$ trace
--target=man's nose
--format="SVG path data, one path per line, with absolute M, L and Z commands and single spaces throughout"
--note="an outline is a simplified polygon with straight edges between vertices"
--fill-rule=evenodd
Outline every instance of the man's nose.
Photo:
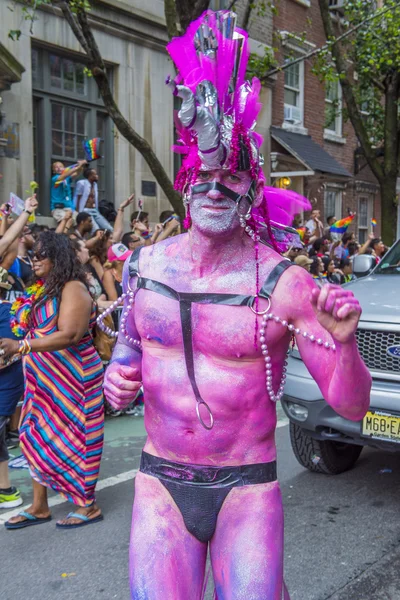
M 225 197 L 223 193 L 217 189 L 212 189 L 207 192 L 207 197 L 208 197 L 213 200 L 219 200 L 224 198 Z

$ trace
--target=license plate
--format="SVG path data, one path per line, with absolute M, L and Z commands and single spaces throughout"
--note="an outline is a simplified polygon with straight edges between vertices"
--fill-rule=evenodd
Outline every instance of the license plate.
M 377 411 L 368 411 L 363 420 L 362 425 L 362 435 L 371 438 L 400 443 L 400 417 Z

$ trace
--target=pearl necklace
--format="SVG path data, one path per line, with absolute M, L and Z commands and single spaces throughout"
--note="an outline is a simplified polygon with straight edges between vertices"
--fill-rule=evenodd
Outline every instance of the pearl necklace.
M 273 390 L 272 379 L 272 362 L 266 341 L 266 329 L 268 322 L 272 320 L 286 328 L 292 333 L 299 335 L 313 343 L 332 351 L 337 350 L 335 345 L 314 336 L 306 331 L 296 327 L 292 324 L 276 315 L 271 312 L 266 312 L 263 315 L 259 338 L 266 371 L 266 390 L 271 401 L 275 403 L 281 400 L 284 390 L 286 379 L 288 351 L 285 358 L 281 380 L 276 395 Z M 127 318 L 134 302 L 135 293 L 132 291 L 125 293 L 100 315 L 98 316 L 96 321 L 99 327 L 108 335 L 114 338 L 118 337 L 118 332 L 114 331 L 109 327 L 104 324 L 103 320 L 128 298 L 128 303 L 126 308 L 122 315 L 120 325 L 121 332 L 129 343 L 135 347 L 138 351 L 142 351 L 142 346 L 141 341 L 133 338 L 128 334 L 126 326 Z
M 118 338 L 119 332 L 112 329 L 104 324 L 104 319 L 114 311 L 119 306 L 124 303 L 125 299 L 128 298 L 128 304 L 122 315 L 120 325 L 121 332 L 129 343 L 134 345 L 138 350 L 142 351 L 142 345 L 140 341 L 133 338 L 128 334 L 126 327 L 126 323 L 129 312 L 131 309 L 134 302 L 135 292 L 131 290 L 127 293 L 124 293 L 115 301 L 102 313 L 97 317 L 96 322 L 100 329 L 112 338 Z
M 264 358 L 266 373 L 266 389 L 271 401 L 275 403 L 281 399 L 283 395 L 287 369 L 287 358 L 289 354 L 289 349 L 286 354 L 280 383 L 276 394 L 274 393 L 272 383 L 272 372 L 271 359 L 266 342 L 266 329 L 268 321 L 272 320 L 286 328 L 291 332 L 302 336 L 312 342 L 316 342 L 319 346 L 323 346 L 325 349 L 335 351 L 336 347 L 335 344 L 330 344 L 329 342 L 325 342 L 320 338 L 317 339 L 314 335 L 298 328 L 271 312 L 266 312 L 263 316 L 260 331 L 260 341 L 262 354 Z

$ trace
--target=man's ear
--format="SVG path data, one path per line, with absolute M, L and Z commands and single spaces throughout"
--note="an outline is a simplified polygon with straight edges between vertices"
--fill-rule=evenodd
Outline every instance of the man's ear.
M 253 205 L 257 208 L 260 206 L 263 199 L 264 181 L 261 179 L 259 179 L 256 185 L 255 196 Z

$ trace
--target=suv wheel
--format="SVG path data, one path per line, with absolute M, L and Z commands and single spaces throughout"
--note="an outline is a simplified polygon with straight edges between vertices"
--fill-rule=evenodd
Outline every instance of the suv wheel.
M 291 422 L 290 425 L 290 436 L 292 448 L 299 463 L 304 467 L 313 472 L 333 475 L 341 473 L 351 468 L 360 456 L 362 450 L 362 446 L 360 446 L 327 440 L 317 440 L 313 438 L 303 429 L 297 425 Z

